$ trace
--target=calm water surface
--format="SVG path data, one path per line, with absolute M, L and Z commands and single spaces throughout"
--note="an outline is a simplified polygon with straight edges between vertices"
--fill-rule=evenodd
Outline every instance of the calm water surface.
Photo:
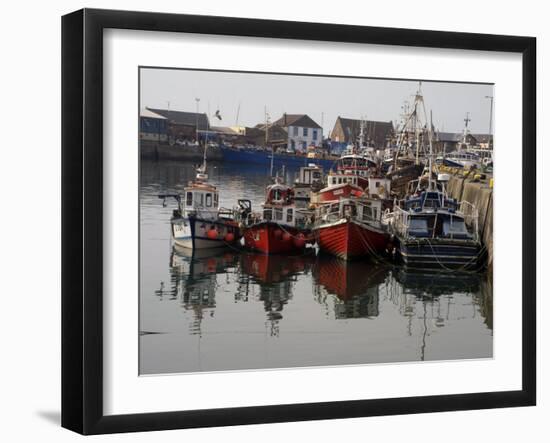
M 169 221 L 174 204 L 163 207 L 157 196 L 160 192 L 182 192 L 186 183 L 194 177 L 193 165 L 188 163 L 143 161 L 141 165 L 140 206 L 141 249 L 140 296 L 140 374 L 148 374 L 391 362 L 492 357 L 492 286 L 483 274 L 460 277 L 409 274 L 397 267 L 361 262 L 345 262 L 332 257 L 316 256 L 314 252 L 297 257 L 267 256 L 228 249 L 191 255 L 188 250 L 175 247 L 171 242 Z M 264 199 L 265 186 L 269 183 L 268 171 L 263 167 L 220 164 L 210 166 L 210 181 L 220 189 L 220 205 L 231 208 L 238 198 L 249 198 L 257 210 Z M 286 171 L 287 179 L 293 178 L 295 171 Z

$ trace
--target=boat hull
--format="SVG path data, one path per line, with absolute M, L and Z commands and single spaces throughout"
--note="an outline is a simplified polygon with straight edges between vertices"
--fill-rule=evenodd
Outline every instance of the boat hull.
M 382 230 L 376 229 L 365 224 L 356 222 L 352 219 L 345 218 L 332 223 L 328 223 L 320 226 L 314 230 L 315 237 L 321 251 L 329 253 L 345 260 L 350 260 L 367 256 L 376 256 L 384 252 L 387 246 L 389 239 L 389 235 Z
M 244 236 L 244 243 L 246 248 L 266 254 L 297 254 L 303 252 L 305 245 L 305 241 L 297 241 L 298 236 L 303 233 L 298 229 L 291 227 L 281 226 L 276 223 L 264 221 L 251 226 L 244 229 L 243 238 Z
M 414 240 L 400 241 L 399 251 L 405 267 L 419 269 L 463 270 L 477 270 L 479 267 L 479 262 L 480 248 L 478 243 L 474 242 L 462 242 L 437 239 L 416 239 Z
M 234 221 L 217 219 L 203 219 L 195 217 L 174 217 L 171 221 L 172 236 L 175 244 L 181 247 L 196 250 L 204 249 L 221 248 L 233 245 L 237 245 L 241 237 L 239 226 Z M 215 230 L 217 234 L 215 237 L 209 235 L 209 230 Z M 229 233 L 233 234 L 233 239 L 229 242 L 226 237 Z
M 267 151 L 240 149 L 236 149 L 225 146 L 220 146 L 224 161 L 238 163 L 249 163 L 267 166 L 271 166 L 271 152 Z M 290 154 L 275 154 L 273 161 L 274 167 L 280 167 L 284 165 L 288 167 L 302 167 L 312 163 L 326 168 L 331 168 L 334 164 L 335 160 L 331 159 L 307 158 L 309 157 Z

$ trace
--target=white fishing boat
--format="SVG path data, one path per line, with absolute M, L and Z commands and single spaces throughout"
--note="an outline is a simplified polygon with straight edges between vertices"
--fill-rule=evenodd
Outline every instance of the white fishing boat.
M 178 204 L 178 208 L 174 210 L 170 221 L 173 240 L 179 246 L 193 250 L 198 249 L 219 248 L 237 244 L 241 237 L 239 225 L 235 211 L 219 207 L 219 193 L 216 187 L 209 183 L 206 167 L 206 146 L 203 163 L 197 170 L 196 179 L 188 184 L 184 189 L 183 196 L 179 194 L 160 194 L 158 198 L 162 198 L 164 203 L 169 198 L 175 199 Z

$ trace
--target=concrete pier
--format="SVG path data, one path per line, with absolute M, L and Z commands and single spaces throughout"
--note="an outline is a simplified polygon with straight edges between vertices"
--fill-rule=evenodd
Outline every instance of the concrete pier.
M 447 186 L 447 191 L 450 197 L 454 198 L 460 201 L 465 201 L 475 206 L 478 211 L 478 233 L 482 242 L 487 249 L 489 270 L 492 266 L 493 258 L 493 190 L 487 181 L 479 181 L 459 176 L 452 176 Z
M 202 161 L 204 153 L 204 147 L 190 146 L 171 145 L 167 143 L 148 141 L 141 140 L 140 145 L 140 155 L 142 159 L 159 160 L 198 161 Z M 217 147 L 209 147 L 207 150 L 207 160 L 217 161 L 222 160 L 223 156 L 221 149 Z

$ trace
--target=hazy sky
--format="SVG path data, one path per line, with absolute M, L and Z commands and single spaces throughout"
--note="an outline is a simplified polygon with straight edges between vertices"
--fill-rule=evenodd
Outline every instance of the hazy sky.
M 338 116 L 358 119 L 363 117 L 369 120 L 386 121 L 399 121 L 404 101 L 412 102 L 419 83 L 414 81 L 336 78 L 301 76 L 198 71 L 141 68 L 141 107 L 167 108 L 170 101 L 170 109 L 193 112 L 197 109 L 195 98 L 200 98 L 199 111 L 212 114 L 219 108 L 223 121 L 211 120 L 212 126 L 251 126 L 264 121 L 264 106 L 273 121 L 281 117 L 284 112 L 291 114 L 307 114 L 323 127 L 325 137 L 331 131 Z M 494 96 L 492 85 L 448 83 L 440 82 L 422 82 L 422 91 L 428 115 L 432 109 L 434 126 L 441 131 L 462 132 L 466 112 L 471 113 L 469 127 L 473 133 L 488 133 L 491 101 L 484 96 Z

